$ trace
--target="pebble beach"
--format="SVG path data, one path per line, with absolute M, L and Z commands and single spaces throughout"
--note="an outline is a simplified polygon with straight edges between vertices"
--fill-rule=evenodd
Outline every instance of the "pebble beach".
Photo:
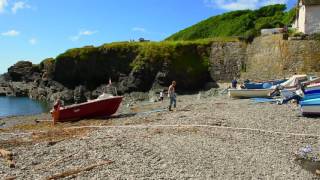
M 117 116 L 107 119 L 84 120 L 76 122 L 52 125 L 49 114 L 30 116 L 5 118 L 0 120 L 3 125 L 0 129 L 0 148 L 5 149 L 13 153 L 15 168 L 9 168 L 4 159 L 0 159 L 0 177 L 18 179 L 120 179 L 311 179 L 319 177 L 314 173 L 315 169 L 304 166 L 296 160 L 295 153 L 302 147 L 309 145 L 316 148 L 320 147 L 319 119 L 302 117 L 297 106 L 293 104 L 283 105 L 278 105 L 270 103 L 256 103 L 250 100 L 240 99 L 235 100 L 224 96 L 213 96 L 186 95 L 178 97 L 177 109 L 172 112 L 165 110 L 168 102 L 161 102 L 138 104 L 128 107 L 124 103 Z

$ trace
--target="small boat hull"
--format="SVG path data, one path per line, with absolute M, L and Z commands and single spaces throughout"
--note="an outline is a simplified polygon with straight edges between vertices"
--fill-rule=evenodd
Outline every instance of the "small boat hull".
M 320 89 L 317 89 L 313 90 L 305 90 L 305 94 L 316 94 L 320 93 Z
M 53 119 L 54 123 L 59 122 L 63 122 L 82 119 L 100 117 L 106 117 L 115 114 L 119 107 L 122 101 L 123 97 L 117 96 L 118 97 L 113 97 L 102 99 L 98 99 L 84 103 L 64 107 L 60 107 L 56 109 L 55 109 L 51 112 Z
M 305 100 L 300 102 L 301 110 L 302 114 L 305 115 L 320 115 L 320 98 L 315 98 L 317 99 L 313 99 Z
M 281 84 L 282 83 L 286 81 L 287 80 L 273 80 L 275 81 L 270 81 L 262 82 L 258 83 L 254 82 L 245 83 L 244 85 L 246 89 L 268 89 L 275 85 Z
M 270 97 L 270 93 L 274 91 L 271 89 L 229 89 L 229 97 L 234 98 L 265 98 Z
M 301 109 L 302 115 L 306 116 L 319 115 L 320 115 L 320 105 L 315 105 L 311 106 L 302 106 Z
M 316 99 L 320 98 L 320 93 L 316 93 L 312 94 L 305 94 L 303 98 L 303 100 L 307 100 Z

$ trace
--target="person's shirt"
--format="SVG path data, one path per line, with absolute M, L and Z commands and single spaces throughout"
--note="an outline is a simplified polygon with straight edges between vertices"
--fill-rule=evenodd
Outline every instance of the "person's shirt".
M 174 97 L 175 95 L 175 88 L 172 84 L 170 87 L 169 85 L 168 94 L 169 97 Z
M 164 98 L 162 90 L 160 93 L 160 97 L 162 98 L 163 96 Z
M 232 80 L 232 88 L 236 88 L 237 86 L 237 82 L 238 84 L 237 80 Z

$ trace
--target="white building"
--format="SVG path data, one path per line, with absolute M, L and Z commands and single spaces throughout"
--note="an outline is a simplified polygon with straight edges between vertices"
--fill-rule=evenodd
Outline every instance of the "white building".
M 298 0 L 298 10 L 296 21 L 294 25 L 294 27 L 298 29 L 298 31 L 303 33 L 308 34 L 320 33 L 320 0 Z

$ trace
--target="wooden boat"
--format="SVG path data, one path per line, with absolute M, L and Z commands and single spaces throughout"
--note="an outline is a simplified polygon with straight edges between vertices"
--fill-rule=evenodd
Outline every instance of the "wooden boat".
M 270 97 L 270 93 L 273 92 L 273 89 L 229 89 L 229 97 L 234 98 L 263 98 Z
M 308 115 L 320 115 L 320 98 L 316 98 L 316 99 L 305 100 L 300 102 L 301 110 L 302 114 L 307 116 Z
M 122 101 L 123 97 L 121 96 L 117 96 L 103 97 L 90 101 L 84 103 L 78 104 L 62 107 L 61 104 L 57 103 L 54 107 L 54 108 L 51 112 L 53 118 L 53 122 L 55 123 L 59 122 L 63 122 L 82 119 L 89 118 L 101 117 L 105 117 L 113 115 L 118 109 Z

